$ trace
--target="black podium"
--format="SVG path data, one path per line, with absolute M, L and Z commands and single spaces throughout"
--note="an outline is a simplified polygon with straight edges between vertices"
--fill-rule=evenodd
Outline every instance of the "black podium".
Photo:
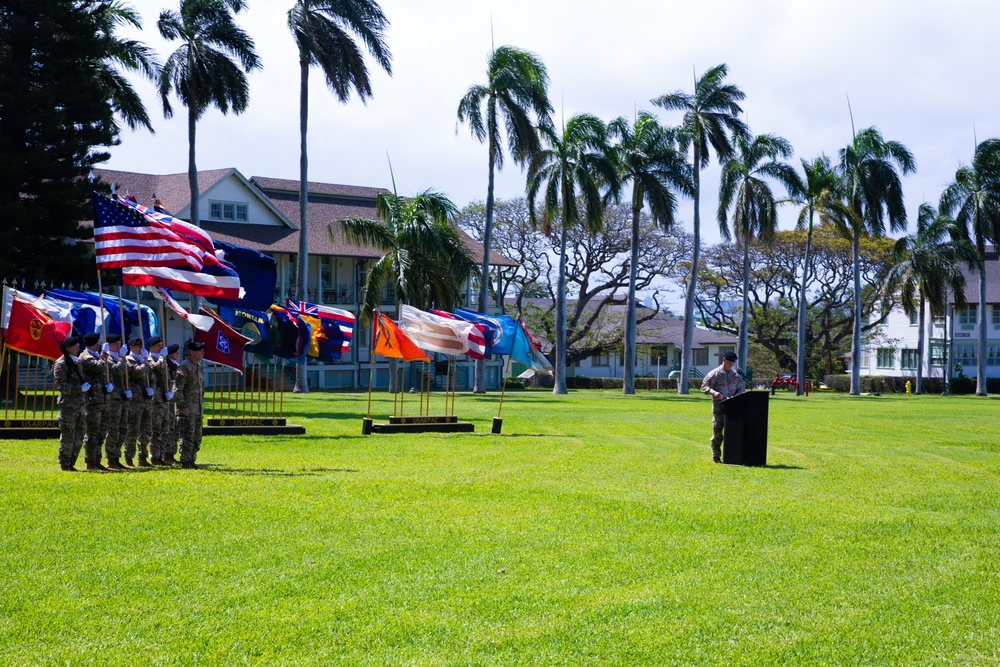
M 767 391 L 748 391 L 722 402 L 725 409 L 723 463 L 728 464 L 750 466 L 766 466 L 768 405 L 769 395 Z

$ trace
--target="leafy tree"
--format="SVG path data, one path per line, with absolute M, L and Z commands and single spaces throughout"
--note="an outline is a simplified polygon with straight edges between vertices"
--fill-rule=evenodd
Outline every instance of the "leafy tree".
M 308 235 L 305 231 L 308 203 L 308 169 L 307 136 L 310 68 L 315 64 L 322 70 L 328 86 L 343 104 L 347 102 L 353 89 L 364 103 L 372 95 L 371 82 L 362 51 L 351 35 L 356 35 L 379 65 L 391 75 L 391 55 L 385 42 L 384 33 L 389 24 L 378 3 L 373 0 L 298 0 L 288 13 L 288 24 L 298 48 L 300 71 L 300 170 L 299 209 L 302 231 L 299 235 L 299 248 L 297 264 L 297 293 L 299 299 L 308 300 Z M 305 363 L 297 365 L 295 392 L 308 392 Z
M 742 110 L 739 104 L 746 96 L 737 86 L 723 83 L 729 69 L 724 63 L 707 70 L 694 84 L 694 92 L 675 91 L 652 100 L 653 104 L 669 110 L 678 110 L 684 112 L 679 135 L 681 149 L 686 152 L 690 147 L 692 155 L 694 196 L 693 229 L 693 252 L 689 275 L 686 279 L 685 326 L 678 391 L 682 394 L 688 394 L 688 373 L 691 363 L 691 353 L 694 330 L 694 307 L 700 263 L 700 170 L 709 165 L 711 148 L 721 161 L 732 153 L 731 137 L 748 136 L 747 126 L 738 117 Z
M 542 191 L 542 229 L 547 235 L 553 232 L 552 222 L 559 217 L 559 268 L 556 295 L 557 305 L 555 329 L 555 377 L 553 394 L 566 394 L 566 263 L 567 235 L 569 230 L 584 221 L 590 231 L 597 232 L 602 224 L 604 204 L 600 189 L 602 184 L 609 184 L 612 190 L 617 189 L 617 173 L 608 143 L 607 128 L 599 118 L 589 114 L 579 114 L 569 119 L 560 135 L 548 127 L 540 128 L 546 147 L 537 153 L 529 166 L 527 190 L 529 213 L 532 222 L 536 221 L 536 197 Z M 580 203 L 585 210 L 581 216 Z
M 145 105 L 128 80 L 119 72 L 119 68 L 141 74 L 150 81 L 157 82 L 160 70 L 160 66 L 151 48 L 137 40 L 125 39 L 114 35 L 117 29 L 124 26 L 130 26 L 136 29 L 142 29 L 141 17 L 133 8 L 121 0 L 109 0 L 98 4 L 92 11 L 99 30 L 99 35 L 105 42 L 106 54 L 102 61 L 99 71 L 102 86 L 109 94 L 112 107 L 132 130 L 143 127 L 153 133 L 153 129 Z
M 977 342 L 977 380 L 976 395 L 983 396 L 987 395 L 986 368 L 986 277 L 983 268 L 985 264 L 986 245 L 1000 240 L 1000 139 L 989 139 L 977 144 L 971 166 L 961 166 L 956 172 L 954 182 L 947 186 L 942 194 L 939 207 L 941 214 L 953 218 L 963 238 L 974 243 L 978 258 L 979 296 L 977 314 L 978 337 Z
M 245 7 L 245 0 L 181 0 L 179 11 L 163 10 L 157 24 L 161 36 L 168 41 L 180 40 L 181 44 L 168 58 L 160 73 L 158 88 L 166 119 L 172 117 L 174 111 L 168 98 L 173 91 L 188 111 L 188 135 L 189 151 L 188 172 L 191 197 L 190 220 L 193 225 L 200 225 L 196 158 L 196 122 L 208 108 L 215 106 L 225 115 L 231 109 L 236 115 L 245 111 L 249 103 L 249 86 L 246 74 L 261 67 L 252 39 L 236 24 L 233 15 Z
M 691 170 L 684 157 L 677 149 L 674 134 L 659 124 L 655 117 L 646 112 L 640 112 L 632 123 L 620 116 L 609 125 L 609 134 L 617 139 L 614 151 L 620 182 L 632 184 L 631 202 L 632 220 L 628 300 L 625 327 L 623 394 L 635 394 L 634 380 L 636 357 L 637 304 L 636 291 L 638 276 L 640 233 L 640 214 L 644 205 L 648 205 L 652 219 L 666 231 L 673 226 L 676 207 L 675 190 L 687 195 L 693 194 Z
M 861 333 L 865 325 L 861 306 L 860 241 L 863 236 L 879 237 L 885 235 L 887 218 L 890 231 L 900 231 L 906 228 L 906 216 L 899 170 L 905 175 L 916 170 L 915 160 L 907 148 L 899 142 L 885 140 L 875 126 L 857 132 L 852 143 L 839 151 L 839 163 L 838 170 L 847 204 L 854 214 L 841 228 L 842 234 L 852 242 L 852 264 L 855 273 L 854 326 L 850 394 L 860 395 L 860 361 Z
M 722 237 L 728 241 L 732 236 L 727 219 L 728 210 L 732 207 L 731 223 L 737 240 L 743 247 L 742 305 L 739 332 L 738 356 L 745 363 L 748 357 L 749 275 L 749 245 L 754 238 L 769 243 L 777 228 L 777 203 L 767 179 L 776 180 L 791 192 L 795 192 L 800 184 L 793 168 L 779 159 L 789 159 L 793 152 L 790 143 L 778 136 L 763 134 L 752 138 L 736 137 L 736 152 L 723 163 L 717 216 Z
M 0 219 L 3 223 L 5 242 L 0 249 L 0 274 L 11 279 L 78 281 L 85 275 L 93 275 L 94 265 L 85 245 L 78 243 L 92 234 L 78 223 L 93 216 L 86 177 L 92 168 L 110 158 L 104 147 L 118 144 L 116 124 L 99 72 L 108 52 L 94 16 L 86 4 L 61 0 L 12 0 L 0 6 Z
M 502 169 L 504 161 L 501 127 L 505 130 L 510 155 L 518 165 L 526 165 L 542 146 L 535 126 L 549 125 L 552 108 L 548 96 L 548 75 L 545 66 L 535 54 L 510 46 L 501 46 L 490 54 L 487 65 L 487 83 L 472 85 L 461 100 L 457 112 L 458 123 L 467 122 L 474 137 L 479 141 L 488 143 L 488 181 L 486 201 L 486 225 L 482 239 L 484 249 L 480 272 L 484 278 L 480 285 L 478 308 L 482 313 L 488 312 L 488 287 L 486 277 L 490 276 L 490 261 L 494 208 L 494 187 L 495 169 Z M 474 392 L 481 393 L 485 391 L 485 364 L 478 360 L 475 366 Z
M 960 267 L 961 261 L 970 266 L 978 265 L 978 256 L 975 248 L 961 237 L 961 231 L 950 218 L 940 215 L 931 205 L 924 203 L 919 207 L 916 233 L 899 239 L 895 244 L 893 256 L 894 267 L 890 278 L 893 285 L 899 285 L 901 289 L 901 303 L 905 313 L 911 317 L 915 312 L 918 317 L 917 367 L 915 393 L 922 393 L 925 321 L 926 307 L 928 303 L 933 311 L 945 312 L 949 288 L 959 304 L 964 302 L 965 279 Z
M 457 214 L 457 208 L 444 194 L 427 189 L 411 198 L 380 192 L 376 204 L 377 220 L 354 217 L 343 220 L 341 225 L 348 242 L 375 247 L 385 254 L 371 266 L 366 278 L 364 300 L 360 316 L 363 323 L 371 322 L 383 286 L 389 284 L 394 287 L 398 303 L 406 303 L 422 310 L 432 306 L 445 310 L 452 310 L 460 298 L 462 284 L 476 268 L 474 260 L 468 256 L 458 231 L 449 221 Z
M 769 244 L 754 240 L 750 245 L 750 297 L 748 330 L 753 341 L 772 353 L 781 369 L 791 373 L 797 370 L 796 334 L 801 284 L 799 277 L 807 241 L 805 231 L 777 231 Z M 806 362 L 812 376 L 843 372 L 842 356 L 850 350 L 853 328 L 853 290 L 852 243 L 839 237 L 833 226 L 821 225 L 815 229 L 812 244 L 814 267 L 807 297 Z M 732 256 L 738 249 L 730 242 L 706 248 L 696 303 L 698 317 L 711 329 L 730 334 L 738 333 L 739 318 L 732 306 L 742 296 L 741 267 L 733 265 Z M 864 237 L 859 244 L 862 288 L 863 337 L 868 341 L 879 340 L 888 313 L 898 302 L 898 292 L 888 285 L 894 242 L 890 239 Z M 679 279 L 688 273 L 688 267 L 680 264 L 670 275 Z
M 790 197 L 787 201 L 801 206 L 795 228 L 806 231 L 806 240 L 798 305 L 796 378 L 798 383 L 797 394 L 801 395 L 804 391 L 807 368 L 806 361 L 806 325 L 807 303 L 812 267 L 812 240 L 817 215 L 821 224 L 844 226 L 846 220 L 853 216 L 853 211 L 844 204 L 839 180 L 827 156 L 823 155 L 810 162 L 802 160 L 802 175 L 797 186 L 789 192 Z

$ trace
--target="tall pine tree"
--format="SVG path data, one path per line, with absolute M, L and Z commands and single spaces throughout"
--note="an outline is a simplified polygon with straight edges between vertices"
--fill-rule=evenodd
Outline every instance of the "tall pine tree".
M 100 64 L 107 46 L 96 27 L 93 13 L 99 4 L 85 0 L 6 0 L 0 7 L 0 224 L 5 242 L 0 245 L 0 277 L 80 282 L 95 271 L 88 239 L 93 234 L 79 223 L 90 218 L 88 171 L 96 164 L 106 161 L 110 155 L 103 149 L 119 142 L 107 91 L 99 83 Z

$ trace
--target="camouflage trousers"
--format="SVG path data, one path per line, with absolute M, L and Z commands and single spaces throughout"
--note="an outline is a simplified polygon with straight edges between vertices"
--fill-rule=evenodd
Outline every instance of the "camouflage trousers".
M 107 434 L 105 441 L 105 454 L 109 460 L 121 458 L 121 451 L 122 443 L 127 433 L 128 425 L 128 403 L 118 400 L 112 400 L 108 405 L 105 419 Z
M 150 415 L 150 438 L 148 442 L 151 458 L 156 459 L 162 459 L 165 454 L 165 450 L 169 433 L 168 430 L 169 405 L 165 402 L 157 401 L 152 403 Z
M 723 437 L 725 420 L 725 409 L 721 406 L 717 406 L 713 405 L 712 416 L 712 436 L 710 442 L 711 449 L 713 457 L 717 458 L 721 458 L 722 452 Z
M 83 445 L 86 426 L 86 413 L 84 404 L 68 404 L 64 403 L 59 406 L 58 422 L 60 433 L 58 455 L 59 465 L 75 465 Z
M 83 446 L 85 463 L 100 463 L 102 456 L 101 448 L 108 431 L 108 403 L 88 403 L 86 407 L 86 433 Z
M 151 426 L 152 402 L 141 398 L 131 400 L 128 406 L 128 427 L 124 447 L 125 458 L 131 459 L 136 455 L 137 446 L 139 457 L 148 458 L 148 445 Z
M 178 439 L 179 431 L 177 425 L 177 411 L 176 406 L 172 400 L 167 404 L 168 408 L 166 424 L 166 440 L 163 452 L 164 456 L 172 456 L 178 453 Z
M 180 413 L 184 406 L 178 405 L 177 428 L 180 440 L 180 462 L 195 462 L 202 438 L 202 414 L 200 405 L 192 406 L 187 406 L 190 414 L 186 416 Z

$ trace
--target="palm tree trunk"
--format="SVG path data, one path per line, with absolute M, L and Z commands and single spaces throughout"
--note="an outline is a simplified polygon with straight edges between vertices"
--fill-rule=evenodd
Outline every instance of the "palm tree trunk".
M 742 302 L 741 318 L 739 330 L 738 353 L 739 363 L 745 371 L 746 369 L 748 350 L 748 320 L 749 298 L 749 234 L 746 234 L 744 240 L 743 265 L 743 279 Z
M 307 59 L 300 55 L 300 177 L 299 200 L 300 227 L 297 269 L 297 299 L 308 302 L 308 230 L 307 221 L 308 187 L 307 133 L 308 117 L 308 85 L 309 65 Z M 304 351 L 296 368 L 294 393 L 309 393 L 307 377 L 307 356 Z
M 494 201 L 495 169 L 497 147 L 494 142 L 496 118 L 495 113 L 495 104 L 491 103 L 488 113 L 489 151 L 488 185 L 486 203 L 486 218 L 483 239 L 483 255 L 480 280 L 478 309 L 480 313 L 488 314 L 488 295 L 490 260 L 490 253 L 493 229 Z M 485 393 L 485 360 L 479 359 L 474 362 L 474 393 Z
M 637 268 L 639 249 L 639 225 L 641 205 L 637 209 L 635 200 L 638 188 L 634 186 L 632 217 L 632 228 L 628 299 L 625 332 L 623 394 L 630 395 L 635 394 L 634 377 L 635 373 L 637 333 L 636 328 L 637 313 L 636 294 Z
M 977 308 L 977 373 L 976 396 L 987 396 L 986 363 L 986 345 L 987 337 L 985 311 L 986 313 L 986 287 L 985 264 L 985 247 L 979 252 L 980 266 L 978 273 L 979 281 L 979 302 Z
M 196 164 L 196 107 L 192 104 L 188 109 L 189 156 L 188 174 L 191 200 L 189 217 L 190 223 L 196 226 L 200 226 L 199 203 L 200 196 L 198 184 L 198 174 Z
M 811 258 L 811 244 L 813 225 L 813 211 L 810 207 L 803 273 L 800 289 L 797 335 L 797 361 L 796 365 L 797 395 L 803 395 L 806 375 L 806 336 L 807 290 Z
M 567 340 L 566 323 L 566 260 L 567 232 L 566 215 L 560 222 L 560 249 L 556 317 L 555 327 L 556 331 L 556 344 L 554 370 L 555 376 L 553 394 L 567 394 L 566 373 Z
M 693 196 L 694 205 L 693 214 L 693 245 L 692 264 L 687 287 L 684 315 L 684 333 L 682 346 L 680 376 L 678 384 L 678 394 L 687 394 L 689 389 L 688 375 L 691 364 L 691 352 L 693 343 L 694 327 L 694 304 L 700 256 L 700 213 L 699 209 L 700 191 L 700 149 L 696 140 L 693 150 Z
M 850 390 L 850 395 L 860 395 L 860 358 L 861 330 L 862 326 L 861 317 L 860 257 L 859 252 L 860 232 L 856 231 L 852 238 L 852 253 L 854 292 L 853 298 L 854 306 L 854 319 L 851 358 L 852 371 L 851 375 Z
M 922 385 L 924 350 L 925 314 L 926 299 L 922 289 L 919 300 L 918 331 L 917 360 L 918 362 L 916 373 L 915 394 L 922 394 Z

